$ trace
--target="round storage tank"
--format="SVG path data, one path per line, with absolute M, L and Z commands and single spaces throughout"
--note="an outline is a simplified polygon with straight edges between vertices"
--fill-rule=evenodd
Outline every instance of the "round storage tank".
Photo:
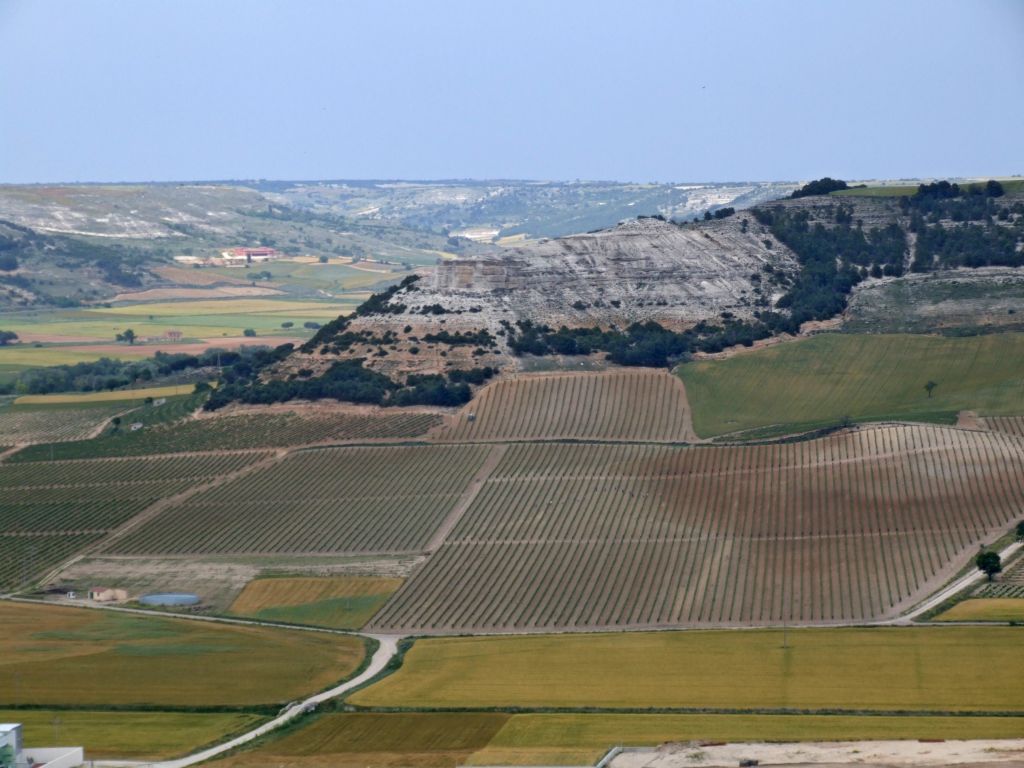
M 200 602 L 199 596 L 189 593 L 153 593 L 139 598 L 139 603 L 152 606 L 186 606 L 195 605 Z

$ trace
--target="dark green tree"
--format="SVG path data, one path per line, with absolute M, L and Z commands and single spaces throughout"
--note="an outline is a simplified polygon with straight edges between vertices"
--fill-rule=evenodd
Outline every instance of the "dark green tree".
M 937 384 L 936 382 L 929 380 L 924 386 L 924 388 L 927 392 L 929 398 L 932 398 L 932 393 Z
M 984 550 L 977 555 L 975 561 L 977 568 L 985 573 L 990 583 L 994 576 L 1002 571 L 1001 559 L 998 553 L 990 550 Z

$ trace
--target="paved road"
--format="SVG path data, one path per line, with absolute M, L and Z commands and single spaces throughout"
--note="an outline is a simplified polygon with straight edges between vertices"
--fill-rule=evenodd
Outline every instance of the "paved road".
M 979 570 L 975 569 L 954 581 L 944 588 L 937 592 L 906 614 L 884 623 L 891 624 L 908 624 L 918 617 L 940 605 L 962 591 L 985 578 L 984 573 Z M 1024 544 L 1020 542 L 1015 542 L 999 553 L 1003 563 L 1007 562 Z
M 331 689 L 315 695 L 293 705 L 275 718 L 251 731 L 215 746 L 180 759 L 156 762 L 112 761 L 94 761 L 96 768 L 104 767 L 109 768 L 131 766 L 150 768 L 185 768 L 208 760 L 254 740 L 278 728 L 304 713 L 308 709 L 313 708 L 322 703 L 345 693 L 369 680 L 382 671 L 396 654 L 399 636 L 389 635 L 364 635 L 378 640 L 379 646 L 366 669 L 359 675 Z

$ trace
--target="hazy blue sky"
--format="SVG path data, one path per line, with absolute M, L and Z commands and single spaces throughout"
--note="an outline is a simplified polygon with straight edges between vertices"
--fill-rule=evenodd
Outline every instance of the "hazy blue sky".
M 1024 0 L 673 2 L 653 0 L 547 2 L 348 2 L 0 0 L 0 182 L 253 178 L 494 178 L 672 180 L 807 179 L 825 174 L 853 178 L 1024 173 Z

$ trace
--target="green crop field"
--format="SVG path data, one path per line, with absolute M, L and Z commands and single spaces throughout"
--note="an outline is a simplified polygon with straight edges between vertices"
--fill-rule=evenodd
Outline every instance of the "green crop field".
M 909 711 L 1024 711 L 1024 691 L 1016 682 L 1024 675 L 1023 628 L 989 627 L 929 627 L 915 628 L 755 630 L 418 639 L 398 672 L 355 694 L 348 701 L 361 706 L 400 707 L 534 707 L 693 708 Z
M 789 715 L 607 714 L 515 714 L 483 749 L 473 754 L 466 765 L 593 765 L 613 746 L 652 746 L 666 742 L 836 741 L 878 739 L 978 739 L 1017 738 L 1024 730 L 1024 717 L 954 717 Z
M 260 715 L 244 713 L 212 713 L 18 709 L 0 711 L 0 721 L 21 723 L 24 727 L 24 737 L 27 744 L 73 744 L 83 746 L 88 759 L 127 760 L 166 759 L 186 754 L 234 734 L 252 729 L 267 718 Z
M 936 617 L 934 621 L 983 621 L 1006 622 L 1024 622 L 1024 598 L 1018 597 L 986 597 L 977 599 L 969 599 L 958 603 L 948 610 Z
M 117 706 L 229 706 L 279 704 L 328 687 L 351 674 L 360 665 L 365 653 L 362 640 L 356 637 L 251 626 L 221 624 L 53 606 L 0 602 L 0 707 L 23 705 L 100 707 Z
M 409 713 L 395 714 L 356 713 L 321 715 L 308 727 L 294 730 L 280 738 L 270 740 L 254 750 L 243 752 L 217 764 L 225 768 L 278 768 L 283 765 L 310 768 L 360 768 L 390 766 L 394 767 L 438 768 L 462 765 L 475 752 L 485 747 L 509 719 L 509 715 L 497 713 Z
M 859 335 L 827 334 L 722 359 L 687 363 L 676 369 L 685 382 L 697 434 L 708 437 L 747 430 L 795 431 L 835 423 L 847 416 L 858 421 L 899 419 L 952 422 L 958 410 L 969 409 L 985 415 L 1024 413 L 1024 334 L 1011 333 L 960 338 L 902 335 Z M 930 398 L 924 386 L 930 380 L 936 384 Z
M 303 577 L 257 579 L 247 585 L 231 606 L 230 613 L 272 621 L 312 625 L 341 629 L 359 629 L 373 616 L 402 583 L 402 579 L 375 577 Z

